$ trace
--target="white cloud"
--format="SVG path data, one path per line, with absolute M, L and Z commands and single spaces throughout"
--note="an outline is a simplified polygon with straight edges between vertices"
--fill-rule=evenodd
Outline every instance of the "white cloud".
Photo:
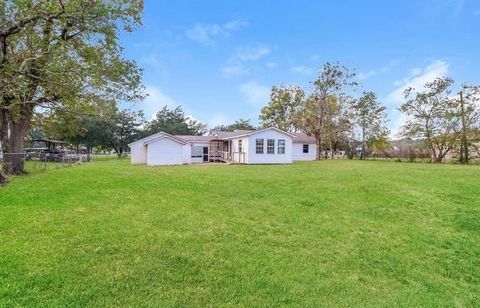
M 291 67 L 290 70 L 291 72 L 300 74 L 309 75 L 313 73 L 314 72 L 313 68 L 306 66 L 293 66 L 295 67 Z
M 214 38 L 220 36 L 228 36 L 228 32 L 223 29 L 220 25 L 214 24 L 198 24 L 191 28 L 186 30 L 185 33 L 187 37 L 196 42 L 204 44 L 210 44 L 214 42 Z
M 219 69 L 224 77 L 229 78 L 237 76 L 246 75 L 249 73 L 249 68 L 244 65 L 248 62 L 256 61 L 265 56 L 270 54 L 271 50 L 268 46 L 262 45 L 258 45 L 254 46 L 238 48 L 237 50 L 230 59 L 228 63 L 224 66 Z M 272 65 L 277 65 L 275 64 L 269 64 Z
M 421 68 L 416 68 L 410 71 L 408 76 L 400 82 L 396 82 L 397 88 L 388 95 L 389 100 L 393 102 L 400 103 L 403 101 L 403 93 L 406 88 L 411 87 L 421 91 L 424 87 L 425 83 L 432 81 L 438 77 L 444 76 L 448 73 L 449 65 L 448 63 L 442 60 L 437 60 L 432 63 L 423 69 Z
M 163 63 L 162 62 L 158 56 L 157 54 L 152 53 L 147 56 L 141 58 L 141 62 L 142 62 L 149 65 L 156 66 L 162 66 Z
M 195 42 L 207 45 L 214 43 L 217 38 L 228 37 L 232 32 L 248 26 L 248 22 L 238 19 L 229 21 L 224 24 L 208 24 L 200 23 L 195 25 L 191 28 L 185 30 L 185 35 L 190 39 Z
M 256 107 L 262 106 L 267 104 L 270 98 L 270 93 L 271 89 L 267 86 L 265 86 L 253 81 L 249 81 L 240 85 L 239 88 L 240 93 L 246 98 L 247 102 Z
M 433 81 L 435 78 L 444 76 L 448 73 L 449 65 L 446 61 L 440 60 L 436 60 L 424 68 L 417 68 L 411 69 L 407 75 L 407 77 L 400 81 L 395 82 L 396 88 L 387 96 L 386 101 L 390 107 L 390 114 L 392 119 L 391 126 L 392 137 L 397 136 L 401 127 L 406 121 L 408 118 L 397 109 L 404 100 L 403 92 L 407 88 L 411 87 L 416 89 L 416 91 L 423 91 L 425 83 Z
M 224 114 L 219 112 L 215 112 L 217 113 L 213 113 L 212 116 L 205 122 L 208 124 L 209 128 L 213 128 L 213 127 L 226 124 L 233 123 L 233 120 Z
M 364 80 L 369 78 L 375 75 L 378 72 L 375 70 L 370 70 L 370 71 L 366 73 L 360 72 L 357 76 L 358 79 L 360 80 Z
M 278 66 L 279 65 L 275 62 L 267 62 L 266 65 L 266 67 L 273 69 L 274 68 Z
M 248 27 L 249 23 L 241 19 L 236 19 L 227 22 L 224 24 L 224 28 L 227 30 L 238 30 L 242 28 Z
M 365 80 L 373 76 L 378 75 L 378 74 L 387 72 L 395 66 L 399 64 L 401 62 L 398 60 L 392 60 L 386 65 L 379 69 L 373 69 L 365 73 L 360 72 L 357 76 L 358 79 L 361 80 Z
M 259 45 L 258 46 L 248 47 L 239 48 L 233 57 L 242 61 L 255 61 L 271 53 L 271 49 L 268 47 L 263 45 Z
M 221 68 L 220 70 L 224 77 L 231 78 L 229 77 L 234 77 L 248 74 L 249 71 L 248 70 L 243 64 L 234 64 L 230 65 L 227 65 Z
M 165 105 L 169 108 L 174 108 L 181 105 L 157 87 L 152 85 L 147 85 L 145 91 L 148 96 L 146 98 L 142 103 L 142 109 L 147 119 L 153 118 L 157 112 L 161 110 Z

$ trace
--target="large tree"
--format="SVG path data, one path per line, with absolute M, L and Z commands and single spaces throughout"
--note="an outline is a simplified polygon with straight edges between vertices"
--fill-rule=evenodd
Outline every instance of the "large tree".
M 480 85 L 470 85 L 464 84 L 459 94 L 458 115 L 460 119 L 461 128 L 460 129 L 461 133 L 460 156 L 460 163 L 469 164 L 470 160 L 470 149 L 473 143 L 469 140 L 476 139 L 477 135 L 476 129 L 480 128 Z
M 139 111 L 123 110 L 119 109 L 113 102 L 101 106 L 95 114 L 74 114 L 57 110 L 42 114 L 43 118 L 40 124 L 43 130 L 45 137 L 66 141 L 76 146 L 85 146 L 90 152 L 95 147 L 103 149 L 114 150 L 120 158 L 128 149 L 128 144 L 139 138 L 141 131 L 141 127 L 144 123 L 143 112 Z
M 118 110 L 111 120 L 105 121 L 105 136 L 108 137 L 99 144 L 101 146 L 114 149 L 114 150 L 120 159 L 128 148 L 128 144 L 139 138 L 140 132 L 140 127 L 143 123 L 143 113 L 134 111 L 124 110 Z
M 424 138 L 431 153 L 433 162 L 438 163 L 442 162 L 445 157 L 454 147 L 458 139 L 458 132 L 459 124 L 458 113 L 459 105 L 457 99 L 452 98 L 450 89 L 453 83 L 452 79 L 445 77 L 439 77 L 432 81 L 425 84 L 423 89 L 418 90 L 411 87 L 406 89 L 404 93 L 405 101 L 399 109 L 407 116 L 407 122 L 402 128 L 402 133 L 405 137 L 416 138 Z
M 324 148 L 330 150 L 330 155 L 333 160 L 334 156 L 334 153 L 338 148 L 342 140 L 346 139 L 347 135 L 346 134 L 350 131 L 353 124 L 350 115 L 352 100 L 349 96 L 342 96 L 338 97 L 332 96 L 327 99 L 324 111 L 324 126 L 322 134 L 322 141 Z M 327 158 L 327 153 L 325 153 L 325 158 Z
M 118 42 L 118 33 L 121 28 L 129 32 L 140 23 L 143 1 L 139 0 L 105 0 L 101 1 L 63 0 L 27 1 L 5 0 L 0 3 L 0 135 L 4 153 L 4 171 L 8 174 L 18 174 L 23 172 L 23 162 L 21 156 L 7 153 L 23 153 L 23 142 L 36 107 L 70 111 L 78 111 L 94 107 L 100 99 L 130 101 L 142 98 L 140 78 L 141 71 L 133 62 L 122 59 L 122 50 Z
M 364 159 L 367 148 L 372 148 L 373 145 L 379 146 L 384 143 L 389 132 L 385 124 L 386 118 L 385 107 L 378 102 L 376 94 L 373 92 L 364 92 L 360 99 L 353 104 L 353 108 L 355 113 L 356 123 L 360 130 L 361 139 L 362 145 L 361 150 L 360 159 Z
M 300 127 L 299 118 L 299 112 L 303 102 L 305 95 L 304 91 L 298 86 L 294 86 L 286 87 L 282 86 L 278 87 L 274 86 L 272 89 L 271 96 L 269 104 L 261 109 L 260 120 L 262 127 L 269 127 L 273 126 L 285 131 L 292 132 L 298 131 Z
M 336 63 L 326 63 L 323 68 L 318 77 L 313 83 L 314 89 L 313 93 L 304 102 L 304 106 L 302 106 L 302 111 L 301 118 L 303 122 L 303 126 L 307 133 L 315 137 L 317 152 L 316 156 L 317 160 L 321 158 L 321 154 L 324 136 L 328 118 L 333 111 L 328 109 L 335 106 L 328 103 L 334 98 L 344 100 L 347 95 L 346 93 L 347 89 L 356 86 L 356 82 L 352 80 L 355 74 L 350 72 L 346 67 Z
M 206 125 L 202 122 L 186 117 L 181 105 L 173 109 L 169 109 L 168 106 L 164 106 L 160 111 L 156 113 L 155 118 L 148 122 L 145 126 L 144 135 L 151 135 L 159 132 L 163 132 L 171 134 L 182 135 L 202 135 L 206 133 Z

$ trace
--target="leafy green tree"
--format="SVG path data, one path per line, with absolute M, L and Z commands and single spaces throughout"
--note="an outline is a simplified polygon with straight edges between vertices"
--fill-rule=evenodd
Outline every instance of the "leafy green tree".
M 114 117 L 119 111 L 114 101 L 99 101 L 92 112 L 84 113 L 71 112 L 70 110 L 54 109 L 48 110 L 41 113 L 37 113 L 35 117 L 38 122 L 35 126 L 42 129 L 45 138 L 55 139 L 69 142 L 73 145 L 77 146 L 85 146 L 90 150 L 95 146 L 99 145 L 100 140 L 107 140 L 105 126 L 107 121 L 113 121 Z
M 143 113 L 125 110 L 119 110 L 111 120 L 105 122 L 105 132 L 106 140 L 100 140 L 98 145 L 106 147 L 112 147 L 120 159 L 128 148 L 128 144 L 138 139 L 141 131 L 140 127 L 143 123 Z
M 425 90 L 419 91 L 411 87 L 406 89 L 404 93 L 405 101 L 399 109 L 409 118 L 406 123 L 402 128 L 402 135 L 411 138 L 424 138 L 431 153 L 433 162 L 437 163 L 441 163 L 447 154 L 453 149 L 458 138 L 458 127 L 459 123 L 458 118 L 458 100 L 452 99 L 451 94 L 452 79 L 445 77 L 440 77 L 431 82 L 427 82 L 424 86 Z
M 201 122 L 191 119 L 185 116 L 183 109 L 179 106 L 174 109 L 170 110 L 166 105 L 154 116 L 156 117 L 145 125 L 144 135 L 151 135 L 160 132 L 165 132 L 170 134 L 179 135 L 203 135 L 206 131 L 206 125 Z
M 385 107 L 378 102 L 376 94 L 373 92 L 364 92 L 360 99 L 352 106 L 355 112 L 356 119 L 356 123 L 360 129 L 362 141 L 361 139 L 362 148 L 360 156 L 360 160 L 365 158 L 367 148 L 371 148 L 375 144 L 380 147 L 386 138 L 389 132 L 385 124 L 386 118 Z
M 134 62 L 122 59 L 122 51 L 118 41 L 119 30 L 131 31 L 140 24 L 143 5 L 142 0 L 107 0 L 103 1 L 65 0 L 47 0 L 43 1 L 29 0 L 5 0 L 0 2 L 0 136 L 4 153 L 20 153 L 36 107 L 59 110 L 82 112 L 90 110 L 97 105 L 99 100 L 112 100 L 131 101 L 143 98 L 140 76 L 141 71 Z M 5 154 L 3 171 L 8 174 L 20 174 L 23 170 L 23 162 L 20 156 Z
M 346 134 L 351 128 L 352 124 L 349 113 L 350 107 L 350 97 L 347 96 L 338 98 L 334 96 L 330 96 L 326 102 L 324 112 L 324 127 L 322 137 L 324 147 L 330 149 L 330 153 L 332 160 L 334 157 L 334 153 L 338 148 L 342 140 L 346 138 Z
M 203 135 L 207 133 L 207 124 L 199 120 L 191 118 L 192 117 L 187 117 L 186 120 L 185 120 L 189 129 L 191 134 L 194 135 Z
M 304 91 L 298 86 L 294 86 L 286 87 L 282 86 L 278 87 L 274 86 L 272 89 L 271 98 L 269 104 L 262 108 L 260 116 L 259 116 L 262 127 L 269 127 L 273 126 L 285 131 L 292 132 L 298 131 L 300 126 L 298 121 L 299 111 L 302 106 L 302 103 L 305 97 Z
M 236 120 L 233 124 L 223 125 L 219 125 L 215 127 L 210 130 L 211 133 L 215 131 L 223 131 L 232 132 L 236 130 L 254 130 L 257 128 L 251 124 L 250 119 L 238 119 L 240 120 Z
M 327 122 L 329 118 L 332 114 L 333 110 L 328 110 L 335 105 L 328 103 L 334 98 L 344 101 L 347 101 L 346 89 L 356 86 L 356 82 L 352 80 L 355 74 L 350 72 L 346 67 L 336 63 L 326 63 L 323 68 L 318 77 L 313 83 L 314 87 L 313 93 L 305 99 L 301 111 L 300 120 L 305 131 L 315 137 L 317 152 L 316 156 L 317 160 L 321 158 L 321 154 L 323 142 L 323 138 L 326 132 Z
M 460 128 L 461 135 L 460 154 L 459 161 L 464 164 L 469 164 L 470 160 L 470 147 L 475 147 L 470 140 L 477 139 L 477 134 L 476 130 L 480 125 L 480 85 L 471 85 L 463 84 L 459 95 L 458 108 L 458 116 L 460 120 L 461 127 Z

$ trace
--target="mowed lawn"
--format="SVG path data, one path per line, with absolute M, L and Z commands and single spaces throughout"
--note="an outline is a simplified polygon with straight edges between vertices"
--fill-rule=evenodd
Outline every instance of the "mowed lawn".
M 417 164 L 388 162 L 336 161 L 309 162 L 286 165 L 237 166 L 216 164 L 166 167 L 130 166 L 128 160 L 93 163 L 13 178 L 9 186 L 0 190 L 0 306 L 262 306 L 477 306 L 480 302 L 480 166 Z

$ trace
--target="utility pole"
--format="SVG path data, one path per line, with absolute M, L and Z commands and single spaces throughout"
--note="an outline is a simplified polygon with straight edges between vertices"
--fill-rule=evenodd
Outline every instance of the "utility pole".
M 462 136 L 460 154 L 460 162 L 463 164 L 469 164 L 469 153 L 467 137 L 467 129 L 466 124 L 465 113 L 463 95 L 463 91 L 460 91 L 460 104 L 461 110 L 462 130 Z

